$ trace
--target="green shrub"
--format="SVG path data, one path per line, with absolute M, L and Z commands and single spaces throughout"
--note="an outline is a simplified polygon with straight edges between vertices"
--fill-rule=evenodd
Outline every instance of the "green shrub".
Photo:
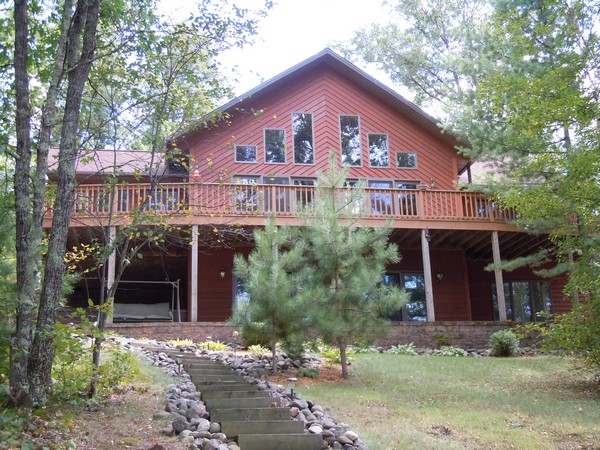
M 315 379 L 316 377 L 317 379 L 320 374 L 319 370 L 315 368 L 302 368 L 298 370 L 297 376 L 299 377 L 310 378 Z
M 494 356 L 505 357 L 514 356 L 519 346 L 519 340 L 513 331 L 509 330 L 499 330 L 491 335 L 489 343 Z
M 230 350 L 229 346 L 225 343 L 218 341 L 206 340 L 208 341 L 204 341 L 197 344 L 197 347 L 202 350 L 219 351 L 226 351 Z
M 395 354 L 400 355 L 409 355 L 413 356 L 418 355 L 418 353 L 414 344 L 412 343 L 408 343 L 410 344 L 401 344 L 390 347 L 391 348 L 387 350 L 387 353 Z
M 256 345 L 249 345 L 248 350 L 251 354 L 256 355 L 263 355 L 270 354 L 271 350 L 263 346 L 255 344 Z
M 353 351 L 357 354 L 362 353 L 379 353 L 379 349 L 375 346 L 371 344 L 363 343 L 358 342 L 360 343 L 353 343 L 351 347 Z
M 462 357 L 469 355 L 468 354 L 465 350 L 459 347 L 453 346 L 442 346 L 438 351 L 437 355 L 441 356 L 445 356 Z
M 168 344 L 173 347 L 190 347 L 194 345 L 194 342 L 190 339 L 176 339 L 174 340 L 168 340 L 167 343 Z
M 333 365 L 341 364 L 341 353 L 339 348 L 327 345 L 325 345 L 320 352 L 324 358 L 326 363 Z M 356 353 L 351 347 L 346 347 L 346 360 L 348 364 L 354 361 Z
M 436 335 L 434 338 L 436 342 L 437 348 L 440 349 L 443 347 L 451 345 L 450 344 L 450 340 L 447 336 L 443 335 Z

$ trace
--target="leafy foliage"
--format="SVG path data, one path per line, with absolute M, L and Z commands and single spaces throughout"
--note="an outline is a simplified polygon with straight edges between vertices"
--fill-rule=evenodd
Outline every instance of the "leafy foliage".
M 581 355 L 594 353 L 592 336 L 600 334 L 594 317 L 600 306 L 600 222 L 598 218 L 598 199 L 600 195 L 600 131 L 598 127 L 600 82 L 598 76 L 600 41 L 597 24 L 598 2 L 594 0 L 560 1 L 492 0 L 447 1 L 439 0 L 395 0 L 389 10 L 398 20 L 357 33 L 347 50 L 383 67 L 393 79 L 411 90 L 421 104 L 435 105 L 442 114 L 444 127 L 468 141 L 470 145 L 459 150 L 488 166 L 492 175 L 482 181 L 484 191 L 493 196 L 498 206 L 514 208 L 518 213 L 517 224 L 524 230 L 549 236 L 552 247 L 501 266 L 509 270 L 519 265 L 528 265 L 543 276 L 569 275 L 565 293 L 574 300 L 575 309 L 592 316 L 583 320 L 576 314 L 565 317 L 564 324 L 577 336 L 588 335 L 584 339 L 568 341 L 560 326 L 548 328 L 548 336 L 557 331 L 556 339 L 547 340 L 565 346 L 571 342 L 571 352 Z M 590 307 L 578 309 L 578 297 Z M 587 331 L 575 330 L 575 322 Z
M 219 351 L 226 351 L 230 349 L 228 345 L 225 343 L 219 341 L 207 340 L 197 344 L 197 347 L 202 350 Z
M 499 330 L 491 335 L 489 343 L 494 356 L 503 357 L 507 357 L 514 356 L 519 346 L 519 340 L 512 330 Z
M 468 355 L 468 353 L 463 349 L 459 347 L 453 346 L 441 346 L 437 352 L 436 351 L 436 355 L 442 356 L 463 357 Z
M 259 345 L 250 345 L 249 347 L 248 345 L 248 350 L 251 354 L 256 355 L 265 355 L 270 353 L 269 349 L 263 346 Z
M 413 342 L 408 344 L 400 344 L 392 346 L 385 352 L 388 353 L 400 355 L 406 355 L 415 356 L 419 354 Z
M 297 377 L 302 377 L 315 379 L 319 377 L 320 373 L 318 369 L 314 368 L 300 368 L 297 373 Z

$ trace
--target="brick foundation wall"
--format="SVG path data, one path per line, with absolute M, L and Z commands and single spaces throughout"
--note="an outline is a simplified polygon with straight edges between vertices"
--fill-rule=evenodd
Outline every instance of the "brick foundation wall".
M 441 339 L 447 340 L 448 344 L 461 347 L 465 349 L 475 349 L 488 348 L 489 337 L 496 331 L 512 327 L 509 323 L 487 322 L 451 322 L 409 323 L 396 323 L 391 326 L 390 334 L 376 343 L 380 346 L 389 347 L 393 345 L 412 343 L 418 347 L 438 348 Z M 133 338 L 147 338 L 161 340 L 184 339 L 190 339 L 195 342 L 201 342 L 210 337 L 215 341 L 219 341 L 227 343 L 232 342 L 232 333 L 236 327 L 220 322 L 202 322 L 194 323 L 185 322 L 181 323 L 142 323 L 112 324 L 108 329 L 123 336 Z M 531 345 L 532 341 L 522 340 L 521 346 Z

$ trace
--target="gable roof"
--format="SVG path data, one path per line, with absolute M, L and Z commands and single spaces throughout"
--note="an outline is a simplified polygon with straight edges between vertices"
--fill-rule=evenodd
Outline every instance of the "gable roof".
M 325 49 L 241 95 L 237 97 L 206 115 L 195 124 L 182 131 L 174 136 L 175 141 L 198 130 L 206 123 L 226 112 L 235 108 L 240 108 L 245 102 L 274 90 L 280 85 L 294 78 L 299 78 L 316 67 L 323 64 L 333 69 L 362 88 L 370 94 L 392 107 L 432 134 L 436 135 L 445 142 L 454 147 L 459 146 L 469 146 L 469 144 L 455 135 L 444 131 L 440 127 L 441 123 L 422 109 L 365 72 L 329 48 Z M 468 158 L 462 156 L 459 160 L 459 174 L 470 164 Z

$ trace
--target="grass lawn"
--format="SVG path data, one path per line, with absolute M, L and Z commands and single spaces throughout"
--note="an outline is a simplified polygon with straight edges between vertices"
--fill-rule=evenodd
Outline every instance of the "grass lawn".
M 301 378 L 296 389 L 300 396 L 325 406 L 338 421 L 349 424 L 373 450 L 408 449 L 509 449 L 600 449 L 600 386 L 573 369 L 569 361 L 553 357 L 513 358 L 480 358 L 429 356 L 411 356 L 384 354 L 359 354 L 353 364 L 350 379 L 345 382 L 303 384 Z

